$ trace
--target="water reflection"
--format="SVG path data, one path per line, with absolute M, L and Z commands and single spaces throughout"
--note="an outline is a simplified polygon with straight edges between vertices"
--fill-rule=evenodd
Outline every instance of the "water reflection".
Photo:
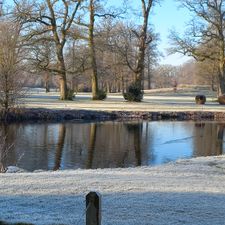
M 86 164 L 86 169 L 88 169 L 92 168 L 93 164 L 94 153 L 95 149 L 96 141 L 96 135 L 97 125 L 94 123 L 93 122 L 90 126 L 90 133 L 88 150 L 88 154 Z
M 53 170 L 57 170 L 60 169 L 62 156 L 64 145 L 65 140 L 66 130 L 65 124 L 60 124 L 59 126 L 58 137 L 58 141 L 56 149 L 55 160 L 55 164 Z
M 207 122 L 203 123 L 185 122 L 146 122 L 117 122 L 82 123 L 38 124 L 20 124 L 0 125 L 1 148 L 0 155 L 0 169 L 4 168 L 10 165 L 15 165 L 30 171 L 39 169 L 48 170 L 85 168 L 111 168 L 150 165 L 161 164 L 167 162 L 176 160 L 179 158 L 187 158 L 195 156 L 201 156 L 218 155 L 223 154 L 224 150 L 223 142 L 225 123 L 219 123 Z
M 12 150 L 14 147 L 14 143 L 10 140 L 14 140 L 15 138 L 15 132 L 9 132 L 9 126 L 8 126 L 5 124 L 4 123 L 1 127 L 0 132 L 0 171 L 3 172 L 9 163 L 11 164 L 15 164 L 16 162 L 16 157 L 14 154 L 10 154 L 14 152 Z M 13 156 L 14 157 L 10 158 L 8 156 L 9 154 Z
M 196 137 L 194 140 L 194 155 L 197 156 L 221 155 L 223 152 L 223 140 L 225 124 L 219 123 L 218 124 L 212 123 L 196 123 L 195 126 L 194 134 Z
M 138 123 L 140 124 L 125 124 L 125 125 L 127 128 L 128 134 L 129 132 L 132 136 L 131 140 L 133 140 L 133 143 L 135 155 L 136 162 L 135 163 L 136 166 L 141 166 L 142 162 L 141 157 L 141 141 L 142 129 L 143 123 Z

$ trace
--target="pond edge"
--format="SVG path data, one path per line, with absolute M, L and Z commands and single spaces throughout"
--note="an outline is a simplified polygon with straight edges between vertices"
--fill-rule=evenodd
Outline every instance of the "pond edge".
M 70 110 L 60 109 L 30 108 L 18 108 L 13 110 L 12 110 L 6 114 L 0 113 L 0 121 L 4 122 L 17 122 L 30 121 L 34 122 L 36 121 L 51 122 L 58 121 L 81 120 L 105 120 L 128 119 L 133 119 L 156 120 L 177 120 L 181 121 L 190 120 L 225 120 L 225 112 L 198 111 L 160 111 L 156 112 L 150 111 L 109 111 L 87 110 Z

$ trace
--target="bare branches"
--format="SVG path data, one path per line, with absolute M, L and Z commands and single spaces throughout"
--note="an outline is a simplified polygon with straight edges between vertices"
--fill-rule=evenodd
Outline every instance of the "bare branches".
M 222 5 L 222 1 L 215 0 L 211 1 L 207 0 L 184 0 L 186 1 L 181 1 L 182 5 L 187 8 L 194 13 L 195 17 L 194 19 L 190 21 L 189 26 L 189 30 L 187 30 L 184 37 L 180 37 L 175 31 L 171 31 L 170 38 L 172 42 L 172 48 L 170 48 L 170 53 L 178 52 L 183 54 L 192 56 L 196 59 L 201 60 L 204 58 L 209 58 L 213 60 L 218 60 L 218 53 L 213 55 L 211 51 L 211 55 L 206 52 L 202 51 L 202 47 L 205 46 L 210 45 L 210 43 L 215 42 L 219 44 L 219 40 L 224 41 L 223 33 L 224 25 L 223 18 L 224 10 L 224 6 Z
M 193 14 L 194 18 L 189 24 L 189 29 L 186 33 L 184 38 L 180 36 L 174 31 L 172 31 L 170 37 L 173 46 L 170 50 L 171 53 L 178 52 L 182 54 L 191 56 L 200 61 L 206 60 L 210 60 L 216 63 L 218 68 L 218 79 L 221 93 L 225 93 L 225 39 L 224 35 L 225 23 L 225 2 L 220 0 L 181 0 L 181 4 L 189 10 Z
M 67 99 L 67 82 L 66 69 L 64 57 L 64 49 L 66 42 L 68 38 L 71 34 L 71 28 L 83 0 L 42 0 L 31 3 L 33 4 L 28 3 L 25 8 L 23 1 L 16 0 L 17 16 L 25 27 L 28 23 L 29 27 L 26 31 L 25 39 L 30 42 L 34 41 L 36 43 L 43 40 L 48 41 L 54 43 L 55 51 L 54 49 L 56 63 L 51 65 L 51 67 L 48 66 L 43 64 L 42 60 L 37 59 L 37 63 L 38 67 L 44 70 L 51 71 L 58 74 L 61 78 L 60 80 L 61 84 L 60 83 L 61 89 L 60 87 L 61 94 L 60 98 L 63 100 Z M 52 66 L 56 65 L 53 69 L 52 67 Z
M 22 76 L 20 79 L 19 77 L 21 74 L 21 60 L 23 56 L 22 51 L 20 51 L 20 43 L 19 41 L 20 27 L 18 24 L 14 24 L 9 22 L 2 22 L 0 25 L 0 91 L 1 89 L 0 96 L 0 109 L 4 111 L 6 115 L 9 110 L 17 105 L 18 101 L 23 94 L 22 87 Z

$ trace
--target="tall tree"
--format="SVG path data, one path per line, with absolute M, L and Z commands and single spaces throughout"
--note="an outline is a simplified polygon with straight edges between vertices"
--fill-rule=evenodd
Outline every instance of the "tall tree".
M 92 71 L 92 96 L 93 100 L 100 100 L 104 98 L 105 97 L 103 93 L 99 90 L 98 77 L 98 71 L 96 53 L 96 49 L 94 36 L 95 26 L 95 21 L 96 17 L 105 17 L 103 18 L 112 17 L 116 17 L 116 15 L 113 11 L 113 13 L 109 12 L 104 12 L 104 10 L 102 10 L 102 6 L 100 4 L 101 1 L 99 0 L 89 0 L 89 7 L 88 5 L 89 11 L 89 21 L 88 28 L 89 34 L 88 38 L 89 42 L 90 56 Z
M 94 38 L 94 31 L 95 13 L 95 4 L 94 0 L 90 0 L 89 3 L 89 12 L 90 16 L 89 23 L 89 42 L 90 54 L 92 70 L 92 96 L 93 100 L 97 100 L 98 98 L 98 77 L 97 66 L 95 49 Z
M 148 33 L 148 23 L 150 11 L 152 7 L 154 0 L 141 0 L 142 8 L 143 23 L 142 23 L 141 27 L 140 32 L 138 32 L 134 31 L 138 39 L 138 52 L 136 68 L 134 69 L 135 75 L 135 82 L 140 89 L 142 88 L 142 84 L 144 73 L 144 67 L 145 51 L 147 46 L 151 43 L 152 39 L 152 37 L 147 35 Z
M 67 39 L 78 11 L 81 6 L 82 0 L 53 0 L 30 1 L 27 3 L 21 0 L 13 0 L 16 4 L 17 8 L 17 15 L 21 20 L 25 26 L 30 25 L 27 28 L 27 33 L 26 38 L 31 41 L 35 36 L 36 42 L 38 38 L 40 41 L 44 39 L 50 41 L 54 43 L 57 61 L 57 67 L 53 69 L 59 75 L 60 79 L 60 99 L 65 100 L 69 98 L 69 92 L 67 86 L 67 78 L 65 61 L 64 56 L 64 51 Z
M 197 60 L 202 61 L 207 59 L 211 60 L 217 64 L 218 72 L 218 79 L 219 93 L 221 94 L 225 93 L 225 40 L 224 36 L 225 20 L 225 1 L 221 0 L 180 0 L 182 6 L 187 8 L 193 15 L 193 19 L 189 24 L 189 28 L 186 33 L 184 37 L 182 37 L 174 31 L 171 32 L 171 38 L 173 47 L 170 49 L 172 53 L 177 52 L 181 53 L 185 55 L 193 56 Z

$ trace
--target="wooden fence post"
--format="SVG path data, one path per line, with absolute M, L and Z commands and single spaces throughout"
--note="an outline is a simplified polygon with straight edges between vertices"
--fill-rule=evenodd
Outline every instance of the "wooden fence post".
M 95 192 L 89 192 L 86 196 L 86 225 L 101 225 L 101 195 L 99 193 Z

